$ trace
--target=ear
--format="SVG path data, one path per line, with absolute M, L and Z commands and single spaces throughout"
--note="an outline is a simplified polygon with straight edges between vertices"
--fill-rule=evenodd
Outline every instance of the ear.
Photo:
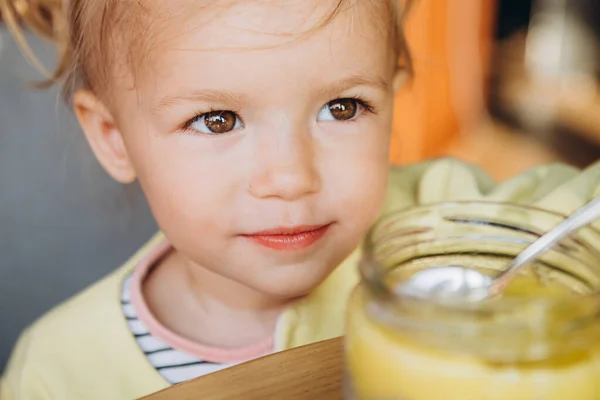
M 394 92 L 397 93 L 406 83 L 409 79 L 410 75 L 409 71 L 404 68 L 397 68 L 394 74 L 393 80 L 392 84 Z
M 116 180 L 122 183 L 132 183 L 136 178 L 136 174 L 126 149 L 121 133 L 118 128 L 112 115 L 100 100 L 91 92 L 87 90 L 79 90 L 74 93 L 73 102 L 74 112 L 97 159 L 107 172 Z

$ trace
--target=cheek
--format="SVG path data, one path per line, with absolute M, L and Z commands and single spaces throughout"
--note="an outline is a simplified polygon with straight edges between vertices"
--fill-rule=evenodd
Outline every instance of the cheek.
M 387 180 L 389 169 L 388 163 L 385 161 L 369 159 L 371 160 L 358 160 L 351 166 L 347 170 L 343 179 L 338 179 L 338 188 L 340 192 L 345 194 L 340 198 L 339 208 L 346 216 L 346 220 L 353 226 L 361 230 L 366 229 L 375 219 L 379 213 L 384 201 L 387 187 Z
M 367 127 L 352 141 L 348 141 L 336 151 L 330 151 L 329 166 L 327 174 L 328 182 L 325 188 L 327 195 L 335 199 L 331 203 L 339 213 L 343 213 L 347 226 L 362 231 L 367 229 L 377 216 L 383 204 L 387 188 L 387 179 L 389 171 L 389 148 L 390 124 L 385 120 L 379 120 L 380 123 Z
M 150 206 L 159 225 L 165 232 L 177 235 L 178 231 L 200 236 L 205 232 L 214 232 L 227 226 L 230 216 L 227 211 L 234 200 L 239 178 L 236 163 L 230 162 L 228 157 L 213 151 L 195 137 L 183 137 L 154 138 L 143 151 L 136 154 L 135 162 L 139 180 Z

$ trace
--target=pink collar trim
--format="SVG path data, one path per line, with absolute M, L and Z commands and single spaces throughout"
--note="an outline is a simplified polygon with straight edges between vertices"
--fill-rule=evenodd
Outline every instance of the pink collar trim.
M 174 349 L 184 352 L 210 362 L 221 363 L 234 363 L 253 359 L 273 352 L 274 340 L 272 336 L 258 343 L 247 347 L 232 349 L 226 349 L 202 345 L 184 337 L 168 329 L 154 317 L 143 297 L 142 284 L 150 268 L 162 257 L 173 249 L 168 241 L 163 241 L 144 259 L 140 263 L 133 272 L 131 286 L 131 301 L 139 319 L 147 328 L 152 335 L 161 340 Z

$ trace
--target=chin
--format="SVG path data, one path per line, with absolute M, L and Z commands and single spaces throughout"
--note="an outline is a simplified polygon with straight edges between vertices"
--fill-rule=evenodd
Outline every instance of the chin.
M 288 299 L 292 299 L 306 296 L 312 292 L 326 279 L 329 274 L 335 267 L 326 269 L 322 272 L 316 273 L 314 269 L 304 269 L 298 273 L 290 273 L 275 277 L 261 282 L 257 285 L 257 289 L 266 294 L 276 297 Z M 305 274 L 307 270 L 313 272 L 309 274 Z
M 270 285 L 267 287 L 262 287 L 260 290 L 264 293 L 274 297 L 285 299 L 293 299 L 303 297 L 314 291 L 324 280 L 323 279 L 313 282 L 283 282 L 279 285 Z

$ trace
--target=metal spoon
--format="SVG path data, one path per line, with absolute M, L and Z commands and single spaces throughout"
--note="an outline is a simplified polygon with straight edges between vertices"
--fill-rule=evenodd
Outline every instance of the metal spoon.
M 425 298 L 434 298 L 442 300 L 459 301 L 480 301 L 503 292 L 506 287 L 517 275 L 520 270 L 563 239 L 584 226 L 600 218 L 600 197 L 593 200 L 578 210 L 526 248 L 511 262 L 507 268 L 494 277 L 486 275 L 476 270 L 457 265 L 450 265 L 433 267 L 417 272 L 407 281 L 399 287 L 399 293 Z

